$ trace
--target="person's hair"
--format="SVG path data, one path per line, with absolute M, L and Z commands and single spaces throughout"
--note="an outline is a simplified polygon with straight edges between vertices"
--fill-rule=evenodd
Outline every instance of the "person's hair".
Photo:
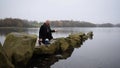
M 46 20 L 45 24 L 48 25 L 50 24 L 50 21 L 48 20 Z

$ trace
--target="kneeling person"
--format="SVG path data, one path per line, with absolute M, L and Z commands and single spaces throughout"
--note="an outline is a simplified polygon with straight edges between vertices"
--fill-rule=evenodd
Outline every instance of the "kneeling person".
M 43 44 L 47 44 L 45 43 L 49 41 L 52 39 L 53 39 L 52 32 L 55 32 L 55 30 L 51 30 L 50 25 L 50 21 L 48 20 L 40 27 L 39 34 L 39 42 L 40 46 L 42 41 Z

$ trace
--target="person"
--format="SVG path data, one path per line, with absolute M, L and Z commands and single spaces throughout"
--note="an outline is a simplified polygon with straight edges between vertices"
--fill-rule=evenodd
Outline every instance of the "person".
M 55 32 L 55 30 L 51 30 L 50 25 L 50 21 L 48 20 L 40 27 L 39 32 L 39 45 L 41 45 L 41 41 L 44 45 L 47 38 L 47 42 L 49 39 L 49 42 L 52 38 L 53 40 L 52 32 Z

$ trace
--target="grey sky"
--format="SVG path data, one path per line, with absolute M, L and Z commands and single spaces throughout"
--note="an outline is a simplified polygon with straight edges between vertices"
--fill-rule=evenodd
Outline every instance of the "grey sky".
M 0 0 L 0 18 L 6 18 L 10 17 L 14 18 L 18 18 L 30 20 L 44 21 L 48 19 L 51 20 L 73 20 L 84 21 L 88 21 L 94 23 L 116 23 L 120 23 L 120 0 Z

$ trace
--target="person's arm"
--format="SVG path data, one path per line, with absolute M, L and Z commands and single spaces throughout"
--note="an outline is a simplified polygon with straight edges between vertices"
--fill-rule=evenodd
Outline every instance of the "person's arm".
M 42 25 L 39 30 L 39 39 L 43 37 L 44 31 L 44 27 Z
M 39 33 L 39 40 L 41 37 L 41 28 L 40 26 Z
M 57 32 L 55 30 L 51 30 L 51 32 Z

